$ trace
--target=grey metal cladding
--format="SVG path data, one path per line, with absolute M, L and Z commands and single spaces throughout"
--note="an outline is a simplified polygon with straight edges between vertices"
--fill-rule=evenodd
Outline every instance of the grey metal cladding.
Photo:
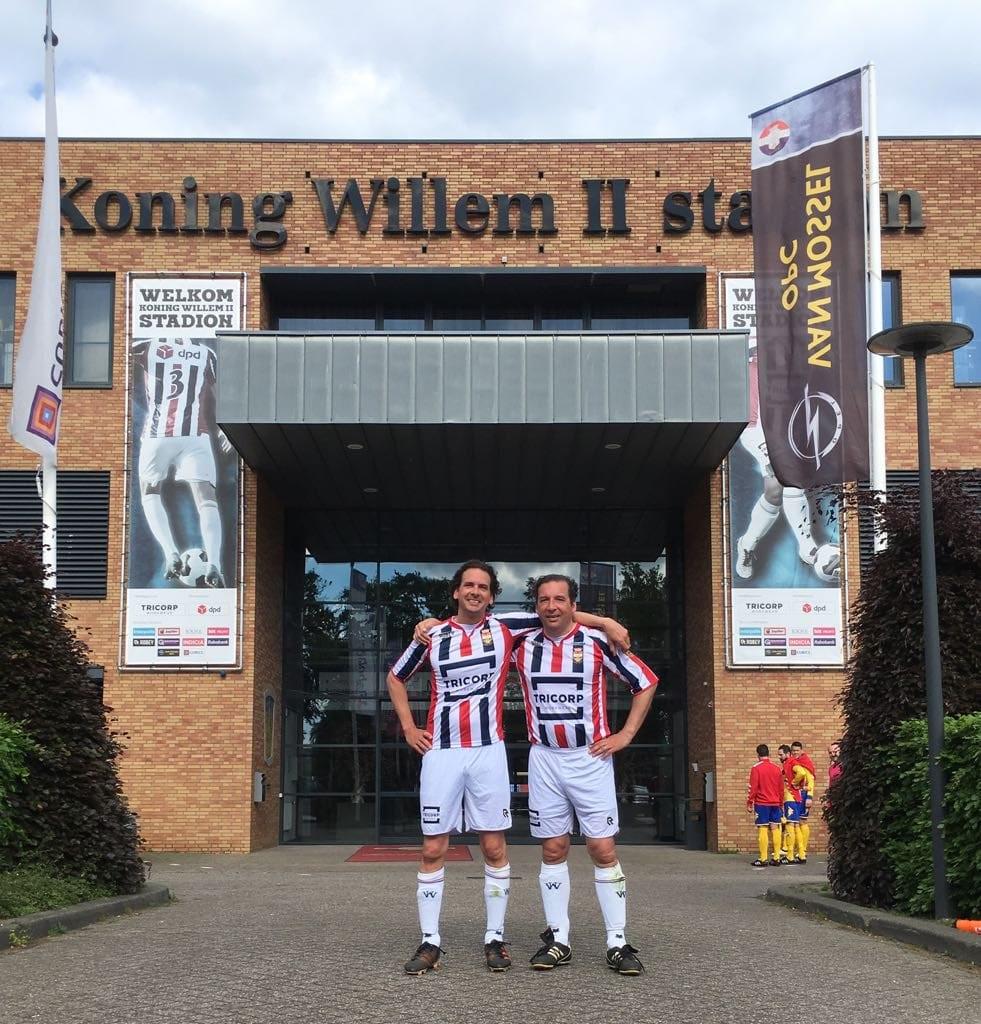
M 265 333 L 232 333 L 219 335 L 218 419 L 226 423 L 436 424 L 441 423 L 478 424 L 673 422 L 682 423 L 743 422 L 747 419 L 748 389 L 745 331 L 692 331 L 653 333 L 387 335 L 309 335 Z

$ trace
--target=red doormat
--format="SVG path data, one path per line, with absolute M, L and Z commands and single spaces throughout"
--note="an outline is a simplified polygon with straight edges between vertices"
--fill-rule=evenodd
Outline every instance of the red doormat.
M 379 863 L 384 862 L 414 862 L 419 860 L 421 853 L 421 846 L 379 845 L 366 845 L 359 848 L 354 854 L 347 858 L 347 862 Z M 449 861 L 470 861 L 474 860 L 468 846 L 451 845 L 448 849 L 445 859 Z

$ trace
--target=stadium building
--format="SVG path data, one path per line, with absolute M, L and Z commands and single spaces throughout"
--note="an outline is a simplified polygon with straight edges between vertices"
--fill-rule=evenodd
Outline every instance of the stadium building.
M 418 834 L 418 758 L 401 739 L 383 680 L 422 615 L 442 612 L 454 566 L 472 556 L 494 562 L 505 584 L 499 607 L 522 607 L 529 578 L 557 567 L 581 580 L 581 607 L 620 618 L 661 681 L 648 723 L 617 764 L 623 842 L 682 842 L 719 851 L 754 847 L 744 790 L 757 743 L 806 742 L 823 788 L 848 646 L 847 615 L 868 546 L 860 526 L 787 496 L 762 529 L 752 526 L 763 477 L 741 432 L 756 418 L 747 361 L 755 318 L 748 139 L 548 142 L 63 140 L 61 150 L 65 337 L 58 504 L 59 587 L 84 631 L 115 729 L 125 734 L 124 785 L 151 849 L 243 852 L 280 843 L 412 841 Z M 891 138 L 880 140 L 884 323 L 956 319 L 981 329 L 981 142 L 971 138 Z M 0 140 L 0 418 L 8 420 L 13 356 L 27 310 L 41 177 L 41 140 Z M 965 470 L 981 466 L 981 338 L 928 364 L 934 466 Z M 1 536 L 40 525 L 33 458 L 0 435 Z M 887 364 L 887 466 L 893 484 L 915 469 L 915 397 L 899 363 Z M 516 683 L 506 706 L 516 841 L 527 836 L 527 733 Z M 625 715 L 629 694 L 614 679 L 607 698 L 614 723 Z

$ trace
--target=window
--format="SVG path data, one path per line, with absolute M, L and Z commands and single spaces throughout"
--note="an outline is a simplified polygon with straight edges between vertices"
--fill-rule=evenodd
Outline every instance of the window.
M 882 316 L 882 329 L 889 329 L 901 325 L 900 277 L 898 273 L 888 273 L 883 275 L 881 284 Z M 883 378 L 885 387 L 902 387 L 904 383 L 903 358 L 896 356 L 884 357 Z
M 951 274 L 951 295 L 952 319 L 957 322 L 966 324 L 974 330 L 975 335 L 970 344 L 954 351 L 954 385 L 981 385 L 981 312 L 981 274 Z
M 114 279 L 112 275 L 69 275 L 68 286 L 66 385 L 71 386 L 111 386 L 114 312 Z
M 73 471 L 59 470 L 57 502 L 58 523 L 57 538 L 57 591 L 61 597 L 76 599 L 104 599 L 107 591 L 109 510 L 110 506 L 110 475 L 108 471 Z M 19 534 L 40 534 L 42 521 L 42 511 L 34 470 L 0 470 L 0 542 Z
M 0 386 L 9 386 L 12 382 L 13 344 L 13 331 L 15 296 L 15 279 L 13 274 L 1 274 L 0 279 Z

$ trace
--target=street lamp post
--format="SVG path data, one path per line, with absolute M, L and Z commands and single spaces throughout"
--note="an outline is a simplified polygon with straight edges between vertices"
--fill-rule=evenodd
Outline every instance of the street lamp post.
M 912 323 L 876 333 L 868 342 L 868 349 L 875 354 L 912 358 L 915 364 L 923 620 L 923 634 L 927 712 L 932 854 L 934 889 L 934 916 L 939 919 L 951 917 L 943 833 L 943 772 L 940 759 L 943 746 L 944 720 L 935 549 L 926 373 L 926 356 L 948 352 L 967 344 L 973 337 L 973 331 L 967 325 L 944 322 Z

